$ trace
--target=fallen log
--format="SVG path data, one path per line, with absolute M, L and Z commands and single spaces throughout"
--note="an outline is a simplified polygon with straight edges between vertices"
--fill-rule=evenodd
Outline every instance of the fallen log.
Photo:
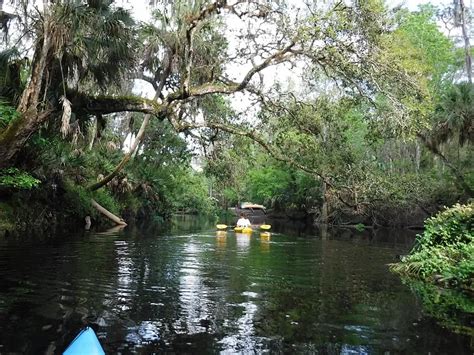
M 127 224 L 123 219 L 115 215 L 100 205 L 93 199 L 91 199 L 92 205 L 101 213 L 113 222 L 118 225 L 121 225 L 126 226 Z

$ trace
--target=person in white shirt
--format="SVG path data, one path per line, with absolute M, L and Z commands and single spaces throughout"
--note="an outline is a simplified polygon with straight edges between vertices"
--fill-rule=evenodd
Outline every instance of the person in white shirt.
M 240 216 L 239 220 L 237 222 L 237 227 L 250 227 L 251 225 L 251 223 L 249 219 L 247 219 L 244 213 L 241 213 Z

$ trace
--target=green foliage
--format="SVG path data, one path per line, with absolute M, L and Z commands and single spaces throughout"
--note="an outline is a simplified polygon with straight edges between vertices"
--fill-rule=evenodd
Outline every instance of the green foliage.
M 104 89 L 111 84 L 119 84 L 124 73 L 128 72 L 136 62 L 136 46 L 134 26 L 134 22 L 129 12 L 120 7 L 114 7 L 110 1 L 90 1 L 85 4 L 71 1 L 51 3 L 49 15 L 55 24 L 50 34 L 53 38 L 52 50 L 57 58 L 61 58 L 62 71 L 66 77 L 71 78 L 78 76 L 80 83 L 86 85 L 91 79 Z M 43 27 L 39 25 L 38 30 L 42 31 Z M 55 84 L 62 85 L 58 80 Z M 43 34 L 37 33 L 38 38 Z M 63 90 L 60 86 L 57 90 Z
M 10 230 L 14 228 L 14 213 L 13 208 L 9 204 L 2 201 L 1 203 L 0 201 L 0 231 L 3 230 Z
M 117 200 L 109 190 L 105 189 L 101 189 L 92 193 L 92 197 L 101 205 L 111 212 L 115 214 L 119 214 L 121 210 L 122 210 L 120 205 L 117 201 Z
M 195 172 L 191 170 L 182 170 L 180 174 L 174 177 L 176 180 L 176 186 L 171 197 L 174 199 L 172 203 L 175 209 L 190 213 L 213 214 L 215 211 L 214 201 L 209 196 L 209 190 L 207 180 L 203 174 Z
M 300 171 L 295 171 L 284 164 L 275 163 L 272 159 L 266 159 L 265 167 L 259 164 L 248 171 L 245 181 L 246 187 L 244 200 L 247 200 L 263 204 L 267 207 L 282 211 L 308 211 L 312 209 L 315 204 L 319 203 L 321 195 L 319 184 L 315 179 L 308 174 Z
M 444 246 L 462 244 L 468 244 L 474 241 L 474 203 L 464 205 L 456 204 L 450 208 L 447 208 L 443 211 L 425 221 L 425 232 L 416 240 L 418 241 L 417 248 L 423 249 L 429 247 Z
M 91 214 L 92 211 L 91 206 L 91 196 L 88 190 L 77 184 L 76 184 L 69 180 L 65 180 L 63 183 L 63 187 L 65 191 L 64 197 L 68 204 L 69 213 L 76 213 L 81 216 L 85 216 Z
M 392 265 L 391 268 L 394 272 L 427 281 L 434 281 L 457 286 L 470 290 L 474 290 L 474 202 L 466 205 L 457 204 L 428 219 L 425 224 L 425 230 L 423 234 L 418 236 L 416 245 L 408 256 L 404 257 L 400 263 Z
M 231 188 L 232 187 L 223 188 L 222 195 L 226 202 L 227 201 L 229 205 L 233 205 L 237 204 L 239 200 L 239 196 L 235 189 Z
M 212 143 L 212 146 L 205 162 L 204 171 L 205 175 L 212 181 L 213 197 L 218 199 L 223 206 L 234 205 L 244 199 L 246 188 L 246 177 L 248 172 L 256 158 L 255 155 L 256 147 L 247 139 L 209 130 L 206 134 L 212 137 L 219 138 L 219 141 Z
M 35 178 L 28 173 L 20 170 L 16 168 L 7 168 L 5 169 L 0 169 L 0 187 L 12 188 L 19 189 L 31 189 L 38 186 L 42 182 Z
M 458 138 L 458 141 L 461 146 L 467 143 L 474 143 L 474 84 L 466 83 L 454 84 L 444 91 L 435 111 L 433 119 L 433 126 L 429 136 L 431 143 L 437 146 L 450 141 L 453 138 Z
M 99 213 L 92 207 L 91 200 L 95 199 L 98 203 L 111 212 L 117 214 L 120 212 L 120 206 L 111 194 L 110 192 L 104 189 L 94 192 L 89 191 L 85 187 L 75 183 L 68 179 L 63 181 L 64 197 L 68 205 L 69 213 L 73 214 L 77 213 L 81 216 L 91 215 L 95 217 L 99 217 Z
M 450 84 L 454 72 L 459 66 L 459 56 L 455 49 L 453 41 L 446 37 L 437 26 L 436 19 L 436 8 L 431 5 L 421 6 L 419 11 L 410 13 L 404 11 L 400 17 L 400 24 L 396 32 L 407 39 L 418 53 L 412 64 L 421 66 L 425 75 L 430 77 L 430 84 L 435 90 L 439 90 L 443 82 Z M 408 50 L 405 46 L 404 50 Z
M 15 105 L 19 98 L 24 87 L 25 79 L 23 76 L 25 72 L 24 68 L 26 63 L 25 59 L 20 59 L 19 49 L 14 47 L 0 50 L 0 98 L 5 98 L 10 104 Z M 0 101 L 0 108 L 2 104 Z
M 279 169 L 273 166 L 264 166 L 260 167 L 256 167 L 248 172 L 247 181 L 247 185 L 248 195 L 252 201 L 261 203 L 272 206 L 276 200 L 281 199 L 284 193 L 288 188 L 290 183 L 291 177 L 288 170 Z
M 19 113 L 11 106 L 1 101 L 0 102 L 0 131 L 6 128 L 10 122 L 18 118 L 19 117 Z

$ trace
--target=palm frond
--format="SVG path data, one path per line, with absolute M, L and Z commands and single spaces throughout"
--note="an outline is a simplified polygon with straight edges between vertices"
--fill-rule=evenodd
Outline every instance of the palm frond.
M 21 68 L 25 63 L 19 56 L 19 51 L 14 47 L 0 51 L 0 96 L 8 100 L 10 104 L 15 105 L 17 100 L 22 92 L 23 86 L 21 79 Z
M 458 137 L 460 144 L 470 143 L 474 142 L 474 85 L 467 82 L 454 85 L 446 92 L 440 103 L 436 112 L 436 122 L 430 136 L 431 142 L 437 146 L 445 142 L 454 137 Z

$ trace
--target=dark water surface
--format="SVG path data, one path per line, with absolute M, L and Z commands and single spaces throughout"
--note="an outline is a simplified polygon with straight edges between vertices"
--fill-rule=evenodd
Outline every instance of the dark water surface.
M 412 240 L 401 232 L 380 232 L 376 235 L 360 234 L 339 230 L 331 231 L 326 238 L 287 230 L 264 238 L 255 232 L 251 237 L 230 232 L 218 236 L 210 225 L 197 224 L 191 225 L 178 221 L 178 227 L 167 231 L 132 229 L 102 234 L 84 233 L 40 241 L 0 239 L 0 353 L 40 354 L 47 353 L 60 353 L 85 324 L 93 325 L 107 354 L 134 353 L 144 354 L 168 352 L 184 353 L 258 353 L 268 351 L 274 353 L 373 354 L 472 354 L 469 337 L 455 334 L 439 326 L 432 318 L 423 315 L 419 302 L 410 290 L 388 271 L 386 264 L 394 261 L 397 254 L 406 252 Z

